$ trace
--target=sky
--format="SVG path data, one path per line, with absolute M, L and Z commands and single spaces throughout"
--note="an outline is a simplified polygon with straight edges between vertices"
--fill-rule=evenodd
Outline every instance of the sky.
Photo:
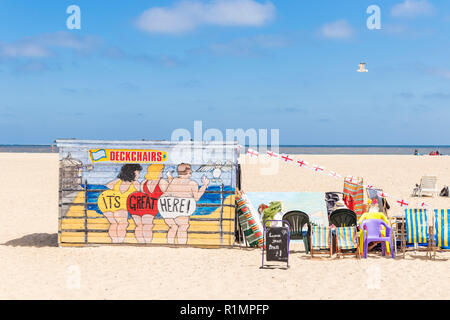
M 203 130 L 214 128 L 224 133 L 226 129 L 256 129 L 279 130 L 279 144 L 303 145 L 450 145 L 450 2 L 434 0 L 314 0 L 224 0 L 152 1 L 52 0 L 43 1 L 1 0 L 0 5 L 0 144 L 49 144 L 59 138 L 141 140 L 170 140 L 175 129 L 183 128 L 193 133 L 195 120 L 202 121 Z M 371 15 L 366 11 L 371 4 L 380 7 L 380 29 L 368 29 L 367 22 Z M 80 8 L 80 29 L 68 29 L 67 22 L 74 12 L 66 9 L 74 4 Z M 356 72 L 361 61 L 366 63 L 367 73 Z

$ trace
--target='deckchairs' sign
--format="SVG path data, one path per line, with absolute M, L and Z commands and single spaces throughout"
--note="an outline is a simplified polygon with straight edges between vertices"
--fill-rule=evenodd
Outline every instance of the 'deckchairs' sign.
M 89 151 L 90 158 L 93 163 L 101 162 L 124 163 L 146 163 L 165 162 L 167 159 L 167 153 L 163 151 L 155 150 L 136 150 L 114 149 L 95 149 Z

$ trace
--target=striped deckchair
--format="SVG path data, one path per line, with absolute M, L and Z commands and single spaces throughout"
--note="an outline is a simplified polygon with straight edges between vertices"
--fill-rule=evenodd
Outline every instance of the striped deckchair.
M 331 234 L 331 227 L 327 226 L 311 226 L 310 243 L 310 249 L 311 257 L 314 258 L 314 254 L 328 254 L 332 257 Z
M 450 209 L 435 209 L 435 227 L 436 247 L 446 250 L 450 250 Z
M 350 227 L 336 227 L 336 238 L 337 254 L 339 258 L 341 254 L 342 255 L 354 255 L 358 258 L 360 258 L 359 251 L 356 226 Z M 344 253 L 340 251 L 343 250 L 350 251 Z M 354 252 L 350 252 L 354 250 Z
M 246 199 L 244 195 L 238 193 L 236 196 L 236 203 L 238 212 L 239 224 L 250 247 L 260 247 L 263 242 L 263 234 L 260 225 L 253 215 L 252 211 L 250 209 Z
M 363 178 L 359 178 L 353 182 L 348 179 L 345 179 L 343 192 L 344 194 L 344 201 L 349 209 L 354 211 L 356 214 L 358 219 L 363 214 L 364 194 Z
M 407 244 L 414 244 L 414 251 L 427 251 L 427 258 L 429 254 L 431 258 L 431 252 L 433 241 L 429 241 L 431 237 L 429 237 L 429 232 L 427 212 L 425 209 L 405 209 L 405 222 L 402 226 L 402 233 L 406 236 L 402 238 L 403 256 L 405 258 L 406 248 Z M 417 245 L 424 245 L 424 244 L 428 245 L 424 248 Z M 403 228 L 406 228 L 406 234 L 403 229 Z

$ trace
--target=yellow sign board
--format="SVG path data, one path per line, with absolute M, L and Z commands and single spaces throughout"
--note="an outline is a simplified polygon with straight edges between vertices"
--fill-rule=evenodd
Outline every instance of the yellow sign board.
M 167 154 L 165 151 L 153 150 L 146 150 L 138 149 L 134 150 L 124 149 L 90 149 L 89 152 L 90 158 L 93 163 L 103 162 L 122 163 L 156 163 L 165 162 L 167 159 Z

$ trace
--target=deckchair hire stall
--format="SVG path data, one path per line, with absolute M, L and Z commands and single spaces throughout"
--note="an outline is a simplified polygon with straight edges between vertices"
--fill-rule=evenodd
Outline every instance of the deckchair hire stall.
M 57 140 L 60 160 L 59 207 L 59 232 L 58 241 L 61 246 L 79 246 L 95 244 L 155 244 L 213 246 L 229 246 L 234 244 L 235 224 L 235 191 L 237 183 L 237 142 L 177 142 L 155 141 L 101 141 Z

